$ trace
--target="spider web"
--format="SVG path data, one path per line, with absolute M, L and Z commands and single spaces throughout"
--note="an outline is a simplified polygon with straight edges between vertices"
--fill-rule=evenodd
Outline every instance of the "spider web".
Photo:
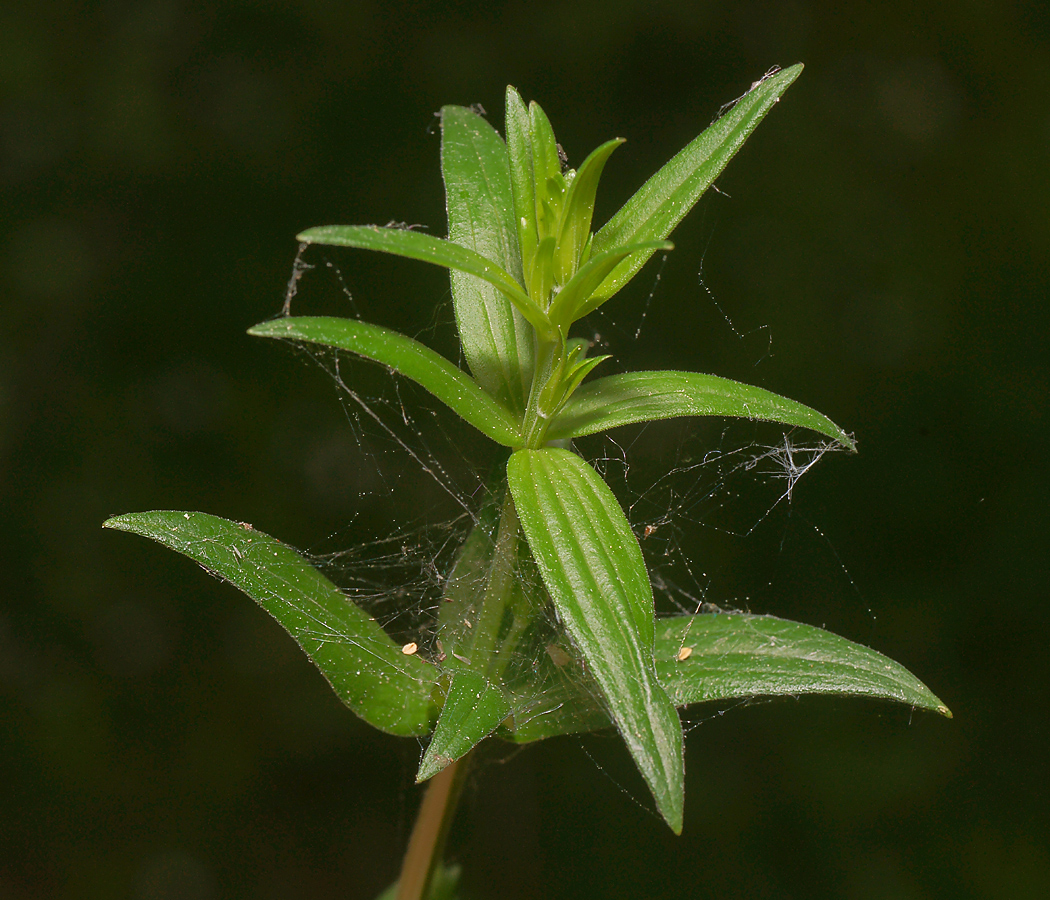
M 798 482 L 827 454 L 840 449 L 831 442 L 802 442 L 779 426 L 741 421 L 687 419 L 617 429 L 614 433 L 581 439 L 576 446 L 606 479 L 620 500 L 646 557 L 659 615 L 765 608 L 791 533 L 818 529 L 794 513 Z M 293 344 L 296 350 L 327 373 L 342 400 L 348 429 L 385 490 L 411 490 L 409 472 L 434 486 L 430 502 L 387 533 L 333 552 L 310 555 L 310 559 L 399 643 L 415 644 L 422 657 L 440 663 L 472 626 L 470 611 L 460 614 L 457 634 L 450 634 L 444 599 L 460 548 L 474 528 L 495 539 L 494 506 L 498 506 L 505 450 L 473 436 L 472 429 L 421 388 L 391 371 L 389 380 L 361 379 L 363 368 L 376 366 L 351 354 L 312 345 Z M 521 638 L 504 677 L 509 691 L 531 682 L 544 690 L 516 695 L 516 721 L 557 713 L 566 695 L 586 691 L 598 712 L 605 706 L 548 602 L 538 601 L 535 624 Z M 283 315 L 302 302 L 303 284 L 309 284 L 311 306 L 317 294 L 335 293 L 343 314 L 361 318 L 341 269 L 325 256 L 307 263 L 301 246 L 289 282 Z M 414 337 L 432 345 L 446 343 L 455 323 L 448 294 L 429 324 Z M 636 328 L 602 327 L 629 340 L 640 329 L 660 279 L 659 271 Z M 723 713 L 726 707 L 686 722 L 687 731 Z M 521 583 L 539 582 L 525 563 L 515 576 Z M 366 392 L 361 383 L 382 385 Z

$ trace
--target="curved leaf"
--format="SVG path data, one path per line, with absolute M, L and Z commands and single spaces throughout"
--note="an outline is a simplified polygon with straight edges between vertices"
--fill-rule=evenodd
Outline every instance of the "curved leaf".
M 391 330 L 356 320 L 333 317 L 285 317 L 259 324 L 248 330 L 250 335 L 303 341 L 340 348 L 385 365 L 421 385 L 469 423 L 500 444 L 511 447 L 521 444 L 520 428 L 506 408 L 487 393 L 468 375 L 439 354 L 419 342 Z
M 648 180 L 593 237 L 592 254 L 599 254 L 623 245 L 666 238 L 720 173 L 762 119 L 801 72 L 803 67 L 799 63 L 758 82 L 727 111 Z M 614 270 L 596 292 L 600 296 L 609 298 L 632 278 L 651 255 L 651 251 L 629 257 Z
M 306 243 L 351 247 L 390 253 L 469 273 L 491 284 L 504 293 L 507 297 L 536 328 L 549 328 L 545 314 L 537 307 L 511 275 L 493 260 L 487 259 L 468 247 L 424 233 L 400 228 L 386 228 L 373 225 L 359 226 L 337 226 L 313 227 L 297 235 L 297 240 Z
M 473 250 L 501 266 L 516 281 L 523 282 L 518 232 L 511 186 L 507 147 L 493 127 L 474 111 L 458 106 L 444 106 L 441 112 L 441 162 L 445 185 L 450 241 Z M 454 306 L 463 351 L 472 372 L 481 385 L 515 411 L 523 411 L 534 359 L 533 332 L 522 315 L 518 313 L 503 293 L 486 280 L 453 268 L 451 277 Z
M 810 694 L 870 697 L 899 703 L 951 717 L 948 707 L 903 666 L 876 651 L 819 628 L 771 616 L 736 613 L 707 613 L 656 620 L 656 668 L 660 684 L 680 709 L 695 703 Z M 563 680 L 516 717 L 514 728 L 501 733 L 506 739 L 523 743 L 568 733 L 580 733 L 609 727 L 612 723 L 587 686 Z
M 902 665 L 873 650 L 816 627 L 769 616 L 734 613 L 709 613 L 658 620 L 656 662 L 660 682 L 678 707 L 705 701 L 765 696 L 812 694 L 866 696 L 893 701 L 952 717 L 946 705 Z
M 525 535 L 561 620 L 586 661 L 607 702 L 609 712 L 655 798 L 661 813 L 675 832 L 681 832 L 684 780 L 681 727 L 673 705 L 658 683 L 652 660 L 654 629 L 652 593 L 640 548 L 614 495 L 592 467 L 573 453 L 555 448 L 514 452 L 508 462 L 508 481 Z
M 622 425 L 686 416 L 733 416 L 808 428 L 834 439 L 850 450 L 856 450 L 852 438 L 825 416 L 809 407 L 761 388 L 702 373 L 667 371 L 646 371 L 607 376 L 583 385 L 570 398 L 548 430 L 548 440 L 558 440 L 579 437 Z
M 438 670 L 416 656 L 406 656 L 381 627 L 293 549 L 245 523 L 237 523 L 199 512 L 155 511 L 117 516 L 105 521 L 104 527 L 135 533 L 152 539 L 198 562 L 209 572 L 230 583 L 256 601 L 288 631 L 324 675 L 342 701 L 369 724 L 392 735 L 421 736 L 430 733 L 436 711 L 431 696 Z

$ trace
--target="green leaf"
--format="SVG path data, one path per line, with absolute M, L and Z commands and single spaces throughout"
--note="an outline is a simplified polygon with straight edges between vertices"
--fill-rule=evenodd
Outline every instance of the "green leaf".
M 548 118 L 540 106 L 534 101 L 529 104 L 531 135 L 531 148 L 535 186 L 537 232 L 541 240 L 546 237 L 558 238 L 557 227 L 560 220 L 566 185 L 561 169 L 561 162 L 554 133 Z
M 441 155 L 449 223 L 449 239 L 497 263 L 518 282 L 524 283 L 506 145 L 492 126 L 473 111 L 459 106 L 444 106 L 441 115 L 442 138 Z M 533 332 L 524 318 L 492 283 L 454 268 L 451 277 L 454 306 L 464 354 L 477 381 L 514 411 L 523 412 L 534 360 Z
M 400 736 L 424 736 L 431 731 L 436 710 L 431 695 L 439 670 L 416 656 L 406 656 L 378 624 L 292 548 L 244 523 L 237 523 L 199 512 L 155 511 L 112 517 L 103 526 L 146 536 L 198 562 L 205 569 L 238 588 L 270 613 L 295 639 L 333 687 L 340 699 L 366 722 L 383 731 Z
M 726 112 L 647 181 L 593 238 L 592 254 L 602 253 L 623 245 L 666 238 L 720 173 L 762 119 L 801 72 L 803 65 L 795 65 L 757 83 Z M 651 251 L 629 257 L 610 274 L 597 293 L 606 298 L 610 297 L 632 278 L 651 255 Z
M 469 423 L 497 442 L 509 447 L 521 446 L 520 427 L 508 410 L 486 392 L 468 375 L 439 354 L 419 342 L 393 331 L 360 321 L 333 317 L 285 317 L 262 323 L 248 330 L 250 335 L 304 341 L 340 348 L 385 365 L 421 385 Z
M 653 597 L 640 549 L 615 497 L 593 468 L 573 453 L 555 448 L 514 452 L 508 463 L 508 481 L 526 537 L 561 620 L 586 661 L 607 702 L 611 716 L 655 798 L 662 814 L 676 834 L 681 832 L 684 780 L 681 727 L 673 705 L 658 683 L 652 657 L 654 638 Z
M 733 613 L 704 614 L 663 619 L 657 622 L 656 663 L 661 684 L 678 707 L 706 701 L 782 695 L 823 694 L 866 696 L 893 701 L 952 717 L 946 705 L 902 665 L 873 650 L 816 627 L 768 616 Z
M 416 778 L 417 783 L 428 779 L 467 753 L 478 743 L 493 732 L 510 713 L 510 705 L 502 690 L 478 672 L 467 668 L 454 670 L 450 687 L 439 717 L 432 739 L 422 759 Z
M 622 425 L 685 416 L 731 416 L 804 427 L 834 439 L 850 450 L 856 450 L 852 438 L 824 415 L 806 406 L 763 389 L 707 374 L 669 371 L 648 371 L 607 376 L 583 385 L 573 395 L 548 430 L 548 440 L 558 440 L 579 437 Z
M 611 153 L 625 141 L 621 138 L 616 138 L 601 145 L 586 158 L 570 184 L 565 201 L 558 253 L 559 280 L 565 283 L 574 273 L 581 260 L 581 254 L 589 238 L 597 189 L 601 174 Z
M 951 717 L 948 707 L 908 670 L 882 654 L 819 628 L 770 616 L 739 613 L 708 613 L 659 619 L 656 623 L 656 666 L 659 682 L 678 708 L 697 703 L 809 694 L 868 697 L 900 703 Z M 598 730 L 611 724 L 609 717 L 599 706 L 586 686 L 564 680 L 550 689 L 529 711 L 518 716 L 514 730 L 504 733 L 507 739 L 523 743 L 564 734 Z
M 666 241 L 633 244 L 593 256 L 576 273 L 554 298 L 548 311 L 548 316 L 552 323 L 565 334 L 572 323 L 600 307 L 608 297 L 596 292 L 605 277 L 624 258 L 637 253 L 649 253 L 653 249 L 673 250 L 673 243 Z
M 538 329 L 550 328 L 546 316 L 530 299 L 513 277 L 494 261 L 487 259 L 468 247 L 423 233 L 405 229 L 367 226 L 322 226 L 309 229 L 299 234 L 297 240 L 308 243 L 359 248 L 394 254 L 465 272 L 478 277 L 502 291 L 527 319 Z
M 509 85 L 506 92 L 506 136 L 516 223 L 519 230 L 519 238 L 524 264 L 524 285 L 529 283 L 530 271 L 538 243 L 538 235 L 536 227 L 536 199 L 531 144 L 531 125 L 528 111 L 518 92 Z

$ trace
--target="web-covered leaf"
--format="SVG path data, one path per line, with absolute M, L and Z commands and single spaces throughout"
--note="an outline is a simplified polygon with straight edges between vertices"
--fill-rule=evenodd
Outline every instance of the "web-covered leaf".
M 199 512 L 155 511 L 116 516 L 106 521 L 103 526 L 146 536 L 192 559 L 255 600 L 287 630 L 317 666 L 343 702 L 373 727 L 398 736 L 422 736 L 431 732 L 437 712 L 431 697 L 438 670 L 416 656 L 407 656 L 369 615 L 358 607 L 295 550 L 246 523 L 237 523 Z
M 832 438 L 853 451 L 853 439 L 827 417 L 809 407 L 761 388 L 702 373 L 667 371 L 644 371 L 608 376 L 581 386 L 571 397 L 548 431 L 549 440 L 576 438 L 623 425 L 687 416 L 728 416 L 767 421 L 808 428 Z
M 468 375 L 439 354 L 419 342 L 393 331 L 356 320 L 331 317 L 285 317 L 262 323 L 248 330 L 250 335 L 294 340 L 327 345 L 348 351 L 385 365 L 421 385 L 463 418 L 498 443 L 512 447 L 521 444 L 520 428 L 506 407 L 484 390 Z
M 559 616 L 588 665 L 607 702 L 610 715 L 624 739 L 664 818 L 676 833 L 681 832 L 684 783 L 681 726 L 672 704 L 656 680 L 652 659 L 654 627 L 652 593 L 640 549 L 618 503 L 607 485 L 587 463 L 571 452 L 554 448 L 514 452 L 508 464 L 508 482 L 530 547 Z

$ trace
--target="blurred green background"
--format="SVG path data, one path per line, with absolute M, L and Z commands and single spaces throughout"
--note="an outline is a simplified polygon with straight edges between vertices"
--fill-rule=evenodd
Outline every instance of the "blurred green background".
M 374 733 L 342 708 L 291 640 L 248 600 L 163 548 L 99 528 L 106 515 L 151 508 L 194 508 L 248 522 L 312 553 L 337 550 L 456 514 L 445 495 L 349 419 L 330 377 L 284 347 L 247 338 L 245 328 L 279 312 L 302 227 L 402 220 L 445 232 L 435 113 L 443 103 L 482 104 L 500 129 L 505 83 L 542 102 L 573 164 L 612 135 L 629 139 L 607 167 L 597 213 L 603 220 L 649 175 L 773 64 L 808 67 L 721 178 L 679 230 L 664 269 L 655 260 L 593 325 L 621 366 L 701 369 L 757 383 L 817 407 L 858 436 L 859 456 L 829 455 L 748 539 L 723 541 L 726 556 L 694 561 L 709 600 L 802 619 L 871 645 L 911 667 L 956 713 L 953 722 L 861 700 L 811 699 L 689 713 L 685 835 L 676 839 L 658 819 L 616 740 L 567 738 L 490 759 L 474 775 L 451 843 L 473 897 L 1017 898 L 1050 896 L 1047 754 L 1047 315 L 1050 178 L 1050 9 L 1035 2 L 836 3 L 633 0 L 501 3 L 50 1 L 0 10 L 0 285 L 0 486 L 4 599 L 0 614 L 0 898 L 372 898 L 395 877 L 419 794 L 411 784 L 421 747 Z M 415 334 L 455 356 L 446 277 L 430 267 L 349 252 L 333 256 L 363 318 Z M 633 491 L 676 460 L 678 430 L 617 435 L 631 449 Z M 314 256 L 294 311 L 352 314 L 332 271 Z M 360 364 L 342 371 L 364 396 L 392 396 L 385 372 Z M 719 531 L 701 526 L 682 541 L 701 556 Z M 470 435 L 469 464 L 486 465 L 494 457 Z M 771 504 L 769 478 L 739 503 Z M 688 438 L 719 446 L 718 428 Z

